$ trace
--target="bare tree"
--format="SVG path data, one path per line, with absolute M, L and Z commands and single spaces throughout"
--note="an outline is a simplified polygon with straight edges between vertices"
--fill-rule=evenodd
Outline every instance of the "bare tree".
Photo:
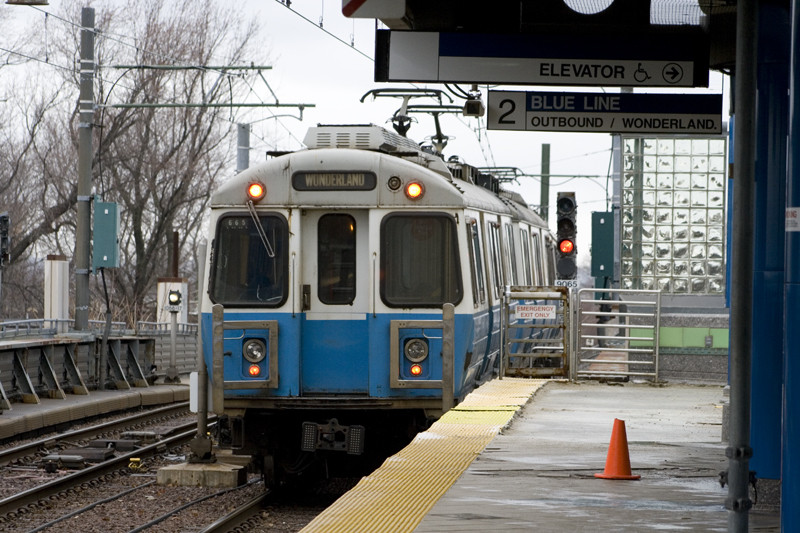
M 113 294 L 115 319 L 131 322 L 153 318 L 156 278 L 166 273 L 167 239 L 174 229 L 180 231 L 181 247 L 196 240 L 210 196 L 221 176 L 232 170 L 235 109 L 222 107 L 120 108 L 118 104 L 230 104 L 243 90 L 238 73 L 208 66 L 239 65 L 262 60 L 255 51 L 256 23 L 244 21 L 234 5 L 207 0 L 188 0 L 178 3 L 155 0 L 130 0 L 125 3 L 112 1 L 96 6 L 98 18 L 95 58 L 98 65 L 95 98 L 99 105 L 95 115 L 93 177 L 96 198 L 121 204 L 121 266 L 107 277 Z M 19 91 L 17 115 L 25 118 L 25 136 L 0 124 L 4 168 L 0 170 L 0 204 L 9 205 L 15 225 L 13 240 L 15 258 L 25 257 L 33 251 L 71 255 L 74 240 L 77 173 L 77 69 L 60 68 L 61 80 L 48 91 L 40 91 L 38 99 L 27 100 Z M 75 26 L 62 25 L 60 34 L 50 37 L 48 54 L 63 65 L 76 64 L 80 33 Z M 63 5 L 61 16 L 66 20 L 80 20 L 80 2 L 73 0 Z M 91 317 L 103 316 L 102 288 L 95 282 Z M 193 69 L 111 68 L 118 65 L 198 66 Z M 181 250 L 183 257 L 193 257 L 193 250 Z

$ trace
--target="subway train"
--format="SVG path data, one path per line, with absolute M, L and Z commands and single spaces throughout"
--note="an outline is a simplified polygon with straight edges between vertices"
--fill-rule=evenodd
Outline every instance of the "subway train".
M 447 160 L 407 138 L 375 125 L 321 125 L 310 128 L 301 151 L 278 154 L 226 181 L 212 196 L 201 318 L 204 356 L 208 367 L 213 411 L 221 415 L 219 441 L 239 453 L 258 457 L 268 479 L 280 480 L 333 456 L 355 458 L 371 453 L 393 453 L 391 443 L 416 433 L 482 383 L 497 376 L 501 352 L 503 287 L 553 285 L 556 241 L 543 220 L 526 205 L 519 194 L 502 189 L 500 178 L 455 159 Z

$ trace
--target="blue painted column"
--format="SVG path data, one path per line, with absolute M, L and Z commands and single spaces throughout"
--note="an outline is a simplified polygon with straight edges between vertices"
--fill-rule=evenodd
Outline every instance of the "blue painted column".
M 752 331 L 754 335 L 752 346 L 751 446 L 754 451 L 749 468 L 756 472 L 759 479 L 780 480 L 781 419 L 783 350 L 784 242 L 785 193 L 788 122 L 788 103 L 790 24 L 787 10 L 774 5 L 762 4 L 759 12 L 756 137 L 754 254 Z
M 785 236 L 786 254 L 784 315 L 785 325 L 785 340 L 783 417 L 781 530 L 785 532 L 800 531 L 800 419 L 800 332 L 800 232 L 795 225 L 796 219 L 789 216 L 793 209 L 787 209 Z M 787 208 L 800 208 L 800 0 L 791 0 L 791 51 L 788 162 L 787 185 Z

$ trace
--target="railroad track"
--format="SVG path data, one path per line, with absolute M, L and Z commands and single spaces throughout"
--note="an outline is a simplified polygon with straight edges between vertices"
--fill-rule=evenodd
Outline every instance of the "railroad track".
M 15 461 L 35 454 L 53 446 L 60 441 L 77 441 L 95 438 L 104 434 L 120 431 L 157 418 L 165 418 L 188 412 L 189 402 L 181 402 L 172 405 L 133 414 L 124 418 L 107 422 L 84 428 L 74 430 L 54 436 L 48 437 L 33 441 L 11 448 L 0 450 L 0 466 L 4 466 Z
M 190 441 L 196 434 L 197 426 L 196 422 L 190 422 L 176 427 L 177 433 L 152 444 L 144 446 L 102 462 L 77 471 L 0 500 L 0 516 L 6 515 L 37 503 L 61 492 L 122 468 L 126 468 L 131 462 L 131 458 L 147 458 L 163 452 L 169 448 L 182 445 Z
M 201 530 L 200 533 L 225 533 L 249 521 L 258 514 L 271 495 L 269 491 L 265 490 L 265 492 L 251 499 L 218 520 Z

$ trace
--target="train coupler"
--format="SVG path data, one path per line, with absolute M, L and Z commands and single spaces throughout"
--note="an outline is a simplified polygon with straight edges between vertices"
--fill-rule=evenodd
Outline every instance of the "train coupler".
M 365 427 L 360 425 L 344 426 L 339 424 L 337 419 L 332 419 L 323 425 L 313 422 L 303 422 L 301 450 L 312 452 L 318 450 L 344 451 L 352 455 L 361 455 L 364 451 L 364 441 Z

